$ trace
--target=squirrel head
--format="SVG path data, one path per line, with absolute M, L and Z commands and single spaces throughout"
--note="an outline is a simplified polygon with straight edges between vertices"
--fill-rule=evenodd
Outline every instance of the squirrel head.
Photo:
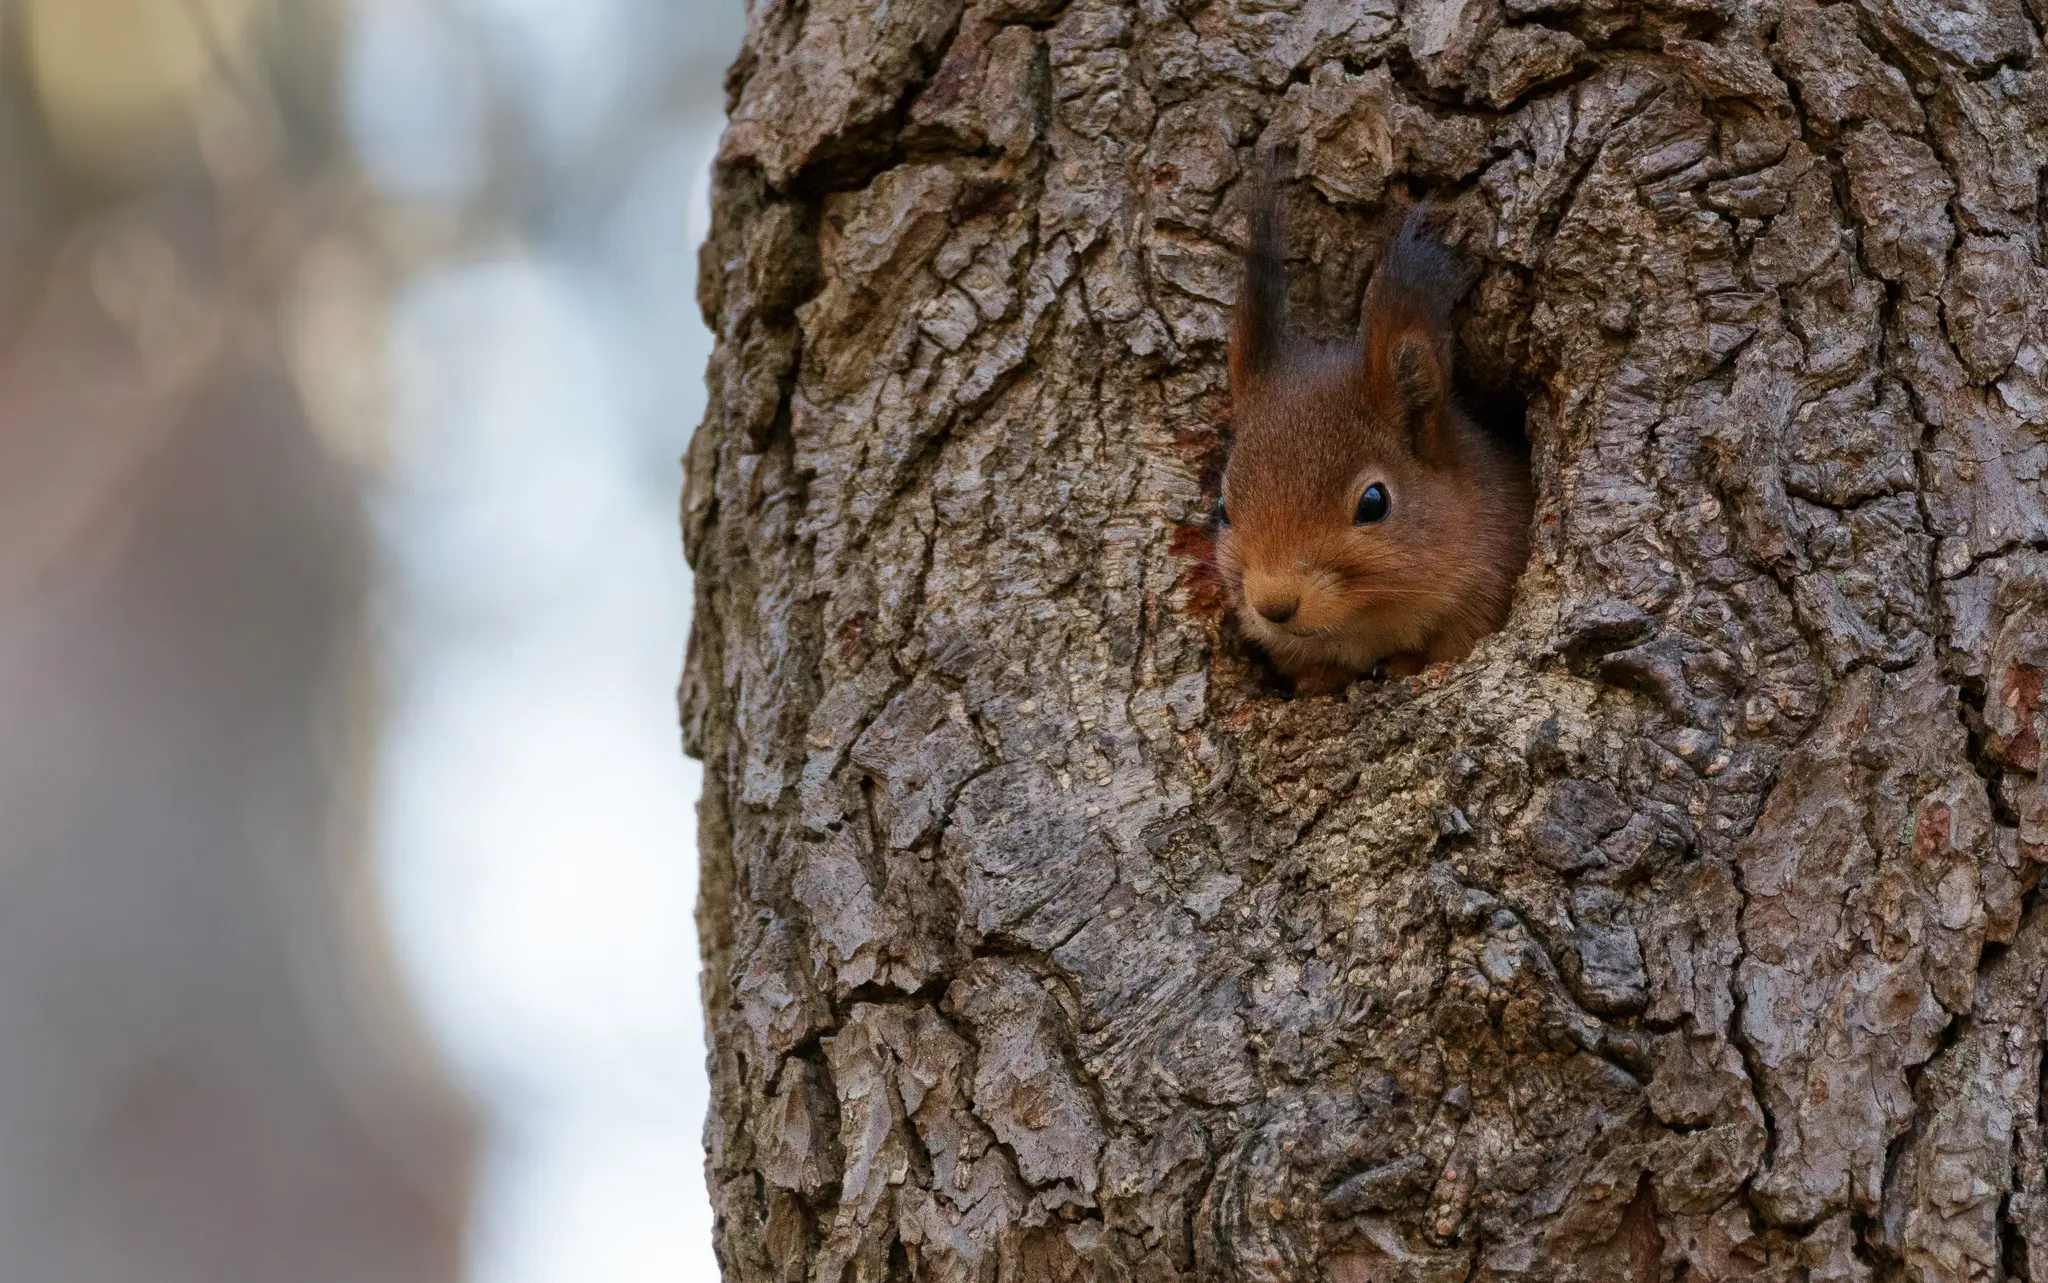
M 1297 339 L 1287 329 L 1285 267 L 1269 181 L 1260 193 L 1230 345 L 1233 445 L 1217 510 L 1217 565 L 1243 628 L 1281 662 L 1337 649 L 1365 665 L 1390 652 L 1417 648 L 1470 591 L 1464 528 L 1484 506 L 1472 429 L 1453 399 L 1450 310 L 1470 279 L 1454 253 L 1425 234 L 1420 208 L 1399 225 L 1368 286 L 1358 342 L 1330 347 Z

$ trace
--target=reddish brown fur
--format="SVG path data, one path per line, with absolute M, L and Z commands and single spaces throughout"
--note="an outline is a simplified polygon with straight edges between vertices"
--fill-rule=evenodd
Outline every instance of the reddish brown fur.
M 1262 211 L 1232 341 L 1234 447 L 1222 487 L 1230 522 L 1218 530 L 1217 563 L 1232 606 L 1246 631 L 1302 690 L 1331 689 L 1383 664 L 1400 672 L 1465 657 L 1478 640 L 1504 623 L 1527 551 L 1532 502 L 1525 463 L 1470 422 L 1451 394 L 1450 306 L 1464 285 L 1449 252 L 1421 237 L 1414 217 L 1396 235 L 1368 290 L 1362 346 L 1319 347 L 1288 336 L 1280 309 L 1278 236 Z M 1391 512 L 1380 524 L 1353 524 L 1362 491 L 1376 480 L 1391 492 Z M 1258 607 L 1280 611 L 1290 598 L 1297 603 L 1293 617 L 1275 624 Z

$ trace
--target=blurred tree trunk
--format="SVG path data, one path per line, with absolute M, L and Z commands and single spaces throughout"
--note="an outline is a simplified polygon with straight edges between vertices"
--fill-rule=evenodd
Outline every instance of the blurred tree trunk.
M 355 478 L 315 440 L 273 348 L 220 350 L 222 329 L 253 326 L 254 308 L 205 277 L 155 303 L 186 319 L 173 376 L 98 307 L 89 271 L 107 279 L 123 246 L 141 238 L 180 265 L 200 261 L 209 228 L 188 202 L 164 202 L 51 238 L 53 262 L 29 317 L 0 310 L 0 465 L 14 502 L 0 512 L 0 1116 L 0 1278 L 63 1283 L 452 1283 L 459 1278 L 471 1148 L 469 1120 L 420 1042 L 378 929 L 365 851 L 375 707 L 364 651 L 369 548 Z
M 45 1283 L 453 1283 L 460 1278 L 473 1145 L 470 1118 L 419 1037 L 377 917 L 367 834 L 377 718 L 368 633 L 371 551 L 359 475 L 314 428 L 293 378 L 285 303 L 313 235 L 335 245 L 346 228 L 330 137 L 236 132 L 280 119 L 266 63 L 224 58 L 201 77 L 186 60 L 271 15 L 265 7 L 44 0 L 0 15 L 11 75 L 0 83 L 0 948 L 0 1279 Z M 265 31 L 267 53 L 327 65 L 330 6 L 300 3 Z M 324 102 L 330 86 L 309 72 L 278 72 L 280 90 Z M 202 101 L 225 174 L 203 164 L 193 125 Z
M 709 1167 L 729 1280 L 2048 1279 L 2042 1052 L 2048 916 L 2033 888 L 2048 842 L 2040 747 L 2048 656 L 2048 359 L 2040 197 L 2048 118 L 2040 0 L 1793 2 L 1069 0 L 765 2 L 736 69 L 702 301 L 721 338 L 684 504 L 700 610 L 683 702 L 688 743 L 706 762 L 703 916 L 714 1091 Z M 1332 332 L 1351 324 L 1385 211 L 1428 189 L 1486 271 L 1461 311 L 1460 361 L 1482 396 L 1525 400 L 1540 498 L 1536 551 L 1511 625 L 1464 664 L 1327 698 L 1287 699 L 1234 633 L 1198 560 L 1228 419 L 1222 352 L 1251 158 L 1277 145 L 1299 156 L 1287 196 L 1299 310 Z

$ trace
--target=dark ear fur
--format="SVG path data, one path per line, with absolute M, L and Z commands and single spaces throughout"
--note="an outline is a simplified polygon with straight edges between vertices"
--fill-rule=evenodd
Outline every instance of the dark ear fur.
M 1453 348 L 1449 319 L 1452 307 L 1471 283 L 1470 273 L 1451 250 L 1422 230 L 1427 207 L 1417 207 L 1395 232 L 1367 290 L 1363 317 L 1365 390 L 1369 403 L 1400 406 L 1417 456 L 1426 460 L 1445 462 L 1454 446 L 1449 423 Z
M 1232 389 L 1242 392 L 1273 370 L 1285 333 L 1287 287 L 1283 238 L 1277 206 L 1275 161 L 1269 156 L 1262 173 L 1256 178 L 1252 198 L 1250 240 L 1244 262 L 1228 351 Z

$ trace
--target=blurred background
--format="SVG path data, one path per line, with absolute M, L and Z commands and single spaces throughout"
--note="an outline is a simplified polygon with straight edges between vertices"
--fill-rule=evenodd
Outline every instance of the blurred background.
M 680 759 L 674 703 L 690 594 L 677 537 L 678 460 L 700 415 L 706 336 L 693 296 L 726 68 L 744 28 L 740 0 L 0 0 L 0 1278 L 21 1283 L 623 1283 L 715 1279 L 699 1145 L 705 1097 L 694 912 L 696 766 Z

